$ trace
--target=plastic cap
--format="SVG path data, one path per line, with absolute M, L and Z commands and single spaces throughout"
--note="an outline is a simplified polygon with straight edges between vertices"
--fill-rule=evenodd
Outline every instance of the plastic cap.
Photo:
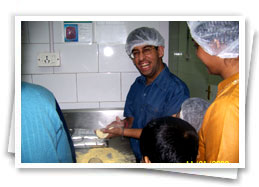
M 142 27 L 134 30 L 129 34 L 127 39 L 125 49 L 126 47 L 126 52 L 129 56 L 130 55 L 134 47 L 144 45 L 161 46 L 165 46 L 164 38 L 161 35 L 156 29 L 152 28 L 144 27 Z
M 185 100 L 182 105 L 181 108 L 180 114 L 180 118 L 186 121 L 192 125 L 196 130 L 198 132 L 203 121 L 204 115 L 206 111 L 210 104 L 206 101 L 204 99 L 193 97 L 195 98 L 190 98 Z
M 239 22 L 237 21 L 191 21 L 187 23 L 190 29 L 191 34 L 193 38 L 203 49 L 205 51 L 209 54 L 213 56 L 217 56 L 221 58 L 237 58 L 239 55 Z

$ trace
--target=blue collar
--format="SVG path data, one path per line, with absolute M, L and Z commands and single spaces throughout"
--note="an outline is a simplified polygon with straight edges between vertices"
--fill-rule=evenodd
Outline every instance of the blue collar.
M 167 83 L 167 78 L 170 74 L 170 72 L 166 64 L 164 62 L 163 65 L 164 63 L 164 68 L 156 78 L 150 85 L 156 84 L 158 88 L 159 87 L 162 90 L 166 89 L 165 88 L 165 84 Z M 145 86 L 146 84 L 146 77 L 142 75 L 141 74 L 140 81 L 140 82 L 144 84 Z

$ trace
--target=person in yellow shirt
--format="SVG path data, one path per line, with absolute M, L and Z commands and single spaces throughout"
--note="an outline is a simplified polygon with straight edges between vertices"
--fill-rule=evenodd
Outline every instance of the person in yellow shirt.
M 197 47 L 197 55 L 206 66 L 210 74 L 218 75 L 225 79 L 219 83 L 217 95 L 215 99 L 207 110 L 201 127 L 199 131 L 199 149 L 197 158 L 197 162 L 202 163 L 239 163 L 239 22 L 235 21 L 211 21 L 209 22 L 205 21 L 187 22 L 192 36 Z

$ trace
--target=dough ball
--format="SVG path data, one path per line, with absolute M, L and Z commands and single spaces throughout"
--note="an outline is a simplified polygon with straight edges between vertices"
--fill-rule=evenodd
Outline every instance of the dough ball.
M 104 133 L 99 129 L 97 130 L 96 131 L 96 135 L 99 137 L 97 138 L 104 139 L 110 134 L 108 133 Z M 108 128 L 111 129 L 113 129 L 113 127 Z

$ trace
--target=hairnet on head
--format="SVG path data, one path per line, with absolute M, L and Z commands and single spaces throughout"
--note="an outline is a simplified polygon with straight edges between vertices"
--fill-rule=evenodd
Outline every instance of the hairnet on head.
M 205 51 L 209 54 L 213 56 L 217 56 L 221 58 L 237 58 L 239 55 L 239 22 L 237 21 L 191 21 L 187 23 L 190 29 L 191 34 L 193 38 L 203 49 Z
M 156 29 L 152 28 L 145 27 L 141 27 L 134 30 L 128 35 L 125 48 L 126 48 L 126 52 L 129 56 L 130 55 L 134 47 L 144 45 L 163 46 L 165 46 L 164 38 L 161 35 Z
M 190 98 L 185 100 L 182 105 L 181 108 L 180 114 L 180 118 L 186 121 L 192 125 L 196 130 L 198 132 L 203 121 L 204 115 L 206 111 L 210 104 L 206 101 L 203 99 L 193 97 L 195 98 Z

